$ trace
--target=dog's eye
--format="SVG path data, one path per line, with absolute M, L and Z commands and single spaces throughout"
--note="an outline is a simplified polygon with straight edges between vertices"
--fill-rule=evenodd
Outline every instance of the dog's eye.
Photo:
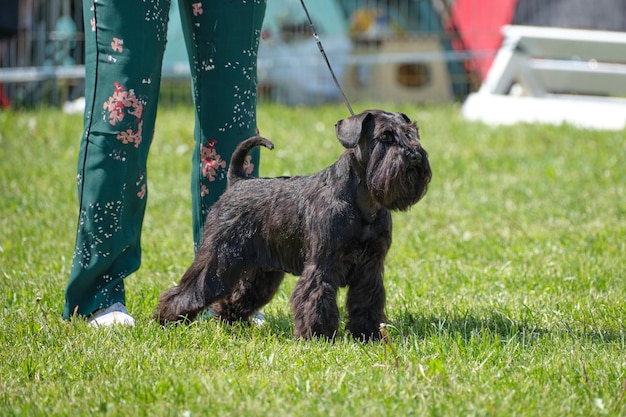
M 378 139 L 379 141 L 383 143 L 387 143 L 391 142 L 393 135 L 389 132 L 385 132 L 379 136 Z

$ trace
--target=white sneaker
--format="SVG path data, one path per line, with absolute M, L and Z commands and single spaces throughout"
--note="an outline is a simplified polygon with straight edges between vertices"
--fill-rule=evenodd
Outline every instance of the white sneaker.
M 118 302 L 105 309 L 98 310 L 89 318 L 88 325 L 94 327 L 105 327 L 117 324 L 123 325 L 134 326 L 136 321 L 130 316 L 124 305 Z
M 257 311 L 251 318 L 252 323 L 257 327 L 261 327 L 265 325 L 266 324 L 265 317 L 264 313 L 261 311 Z

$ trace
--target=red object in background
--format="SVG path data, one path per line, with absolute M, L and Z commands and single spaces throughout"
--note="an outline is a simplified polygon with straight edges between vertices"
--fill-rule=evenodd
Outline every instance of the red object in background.
M 11 108 L 10 107 L 11 103 L 9 97 L 5 94 L 4 89 L 2 84 L 0 84 L 0 108 L 5 109 Z
M 453 40 L 453 47 L 457 50 L 466 50 L 476 54 L 476 58 L 466 62 L 472 68 L 467 68 L 484 80 L 502 40 L 501 30 L 502 26 L 508 24 L 512 21 L 517 0 L 456 0 L 452 7 L 450 20 L 448 24 L 461 38 Z

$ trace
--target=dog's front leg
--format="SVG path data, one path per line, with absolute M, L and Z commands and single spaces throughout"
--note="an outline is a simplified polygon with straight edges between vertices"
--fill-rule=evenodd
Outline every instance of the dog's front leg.
M 339 320 L 339 313 L 336 300 L 338 287 L 317 265 L 306 265 L 304 270 L 291 296 L 291 300 L 294 322 L 294 336 L 307 339 L 315 336 L 332 339 L 336 336 Z
M 386 319 L 384 312 L 386 296 L 383 280 L 383 261 L 372 261 L 355 270 L 349 285 L 346 302 L 348 317 L 346 328 L 356 338 L 364 341 L 381 339 L 380 326 Z

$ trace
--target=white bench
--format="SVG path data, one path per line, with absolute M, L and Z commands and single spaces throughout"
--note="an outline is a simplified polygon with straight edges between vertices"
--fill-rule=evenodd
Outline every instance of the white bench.
M 491 124 L 510 124 L 520 122 L 534 122 L 558 124 L 569 123 L 579 127 L 620 130 L 626 127 L 626 33 L 619 32 L 506 25 L 503 29 L 504 41 L 479 91 L 469 96 L 463 106 L 463 115 L 470 120 L 478 120 Z

